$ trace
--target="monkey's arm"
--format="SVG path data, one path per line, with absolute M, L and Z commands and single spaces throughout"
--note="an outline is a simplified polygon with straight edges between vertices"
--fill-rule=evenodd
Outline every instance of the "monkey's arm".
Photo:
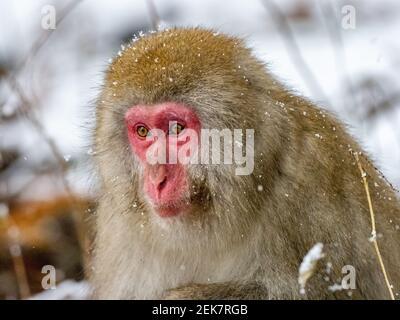
M 261 284 L 254 282 L 244 284 L 232 282 L 225 282 L 223 283 L 199 284 L 191 284 L 173 289 L 167 291 L 163 299 L 170 300 L 213 300 L 224 299 L 228 300 L 243 299 L 243 300 L 250 299 L 269 299 L 267 288 Z

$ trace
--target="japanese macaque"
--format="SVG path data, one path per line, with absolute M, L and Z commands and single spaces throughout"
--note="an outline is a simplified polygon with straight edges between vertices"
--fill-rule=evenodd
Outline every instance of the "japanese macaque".
M 400 292 L 400 205 L 396 193 L 374 168 L 365 154 L 334 117 L 307 100 L 285 89 L 252 54 L 242 40 L 210 31 L 195 28 L 166 30 L 144 36 L 128 45 L 113 61 L 106 72 L 104 85 L 96 106 L 95 151 L 101 186 L 101 193 L 96 218 L 96 236 L 92 269 L 92 280 L 96 298 L 119 299 L 388 299 L 390 295 L 371 237 L 371 216 L 363 177 L 367 182 L 376 221 L 376 238 L 393 293 Z M 244 133 L 224 150 L 229 153 L 239 144 L 244 148 L 239 155 L 253 159 L 253 165 L 241 161 L 199 162 L 170 161 L 170 149 L 177 153 L 193 139 L 179 138 L 187 132 L 197 133 L 200 138 L 184 152 L 191 159 L 206 142 L 201 132 L 205 129 L 240 131 Z M 323 254 L 302 293 L 298 285 L 299 267 L 307 253 L 317 243 L 323 243 Z M 158 148 L 157 155 L 164 155 L 165 162 L 151 162 L 149 156 L 152 145 L 162 140 L 167 141 L 165 152 Z M 349 287 L 339 285 L 348 273 L 341 273 L 345 265 L 353 268 L 354 283 Z M 254 130 L 253 140 L 248 138 L 250 130 Z M 247 166 L 249 172 L 236 172 Z

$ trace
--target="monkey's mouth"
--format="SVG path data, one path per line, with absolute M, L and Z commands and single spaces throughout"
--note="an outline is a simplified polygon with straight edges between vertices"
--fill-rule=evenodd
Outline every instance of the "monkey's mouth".
M 188 213 L 190 211 L 191 205 L 190 201 L 186 200 L 179 200 L 181 201 L 177 201 L 166 203 L 157 203 L 153 205 L 153 208 L 156 213 L 161 217 L 165 218 L 170 217 L 174 217 Z

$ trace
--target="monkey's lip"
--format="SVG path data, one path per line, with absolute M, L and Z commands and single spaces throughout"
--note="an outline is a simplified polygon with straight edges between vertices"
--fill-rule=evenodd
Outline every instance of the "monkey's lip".
M 177 203 L 159 204 L 154 205 L 154 209 L 157 214 L 161 217 L 165 218 L 170 217 L 174 217 L 183 214 L 189 210 L 190 206 L 190 204 L 186 202 L 181 202 Z

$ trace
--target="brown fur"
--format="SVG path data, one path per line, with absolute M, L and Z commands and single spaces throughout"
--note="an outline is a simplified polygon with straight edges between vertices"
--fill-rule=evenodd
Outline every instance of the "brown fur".
M 357 287 L 352 293 L 352 298 L 380 299 L 389 297 L 370 237 L 371 225 L 366 195 L 353 153 L 361 150 L 334 117 L 302 98 L 288 91 L 270 75 L 263 64 L 253 57 L 241 40 L 199 29 L 175 29 L 148 35 L 129 45 L 111 65 L 106 74 L 105 85 L 98 102 L 95 136 L 96 159 L 102 184 L 102 193 L 97 214 L 97 235 L 92 279 L 98 298 L 276 298 L 349 298 L 347 291 L 330 292 L 327 287 L 342 279 L 341 267 L 352 264 L 356 269 Z M 125 110 L 136 104 L 151 104 L 166 101 L 177 101 L 192 106 L 200 117 L 204 128 L 255 128 L 255 171 L 249 176 L 235 176 L 230 165 L 208 166 L 200 165 L 189 168 L 193 191 L 192 200 L 197 209 L 189 216 L 159 221 L 143 198 L 141 168 L 130 150 L 123 121 Z M 396 195 L 363 155 L 361 161 L 367 173 L 377 220 L 378 242 L 395 292 L 400 291 L 400 230 L 400 205 Z M 297 281 L 298 269 L 304 255 L 316 242 L 323 242 L 326 256 L 322 261 L 320 270 L 308 281 L 306 295 L 300 295 Z M 332 272 L 326 275 L 324 264 L 332 262 Z M 257 185 L 262 185 L 264 190 L 258 191 Z

